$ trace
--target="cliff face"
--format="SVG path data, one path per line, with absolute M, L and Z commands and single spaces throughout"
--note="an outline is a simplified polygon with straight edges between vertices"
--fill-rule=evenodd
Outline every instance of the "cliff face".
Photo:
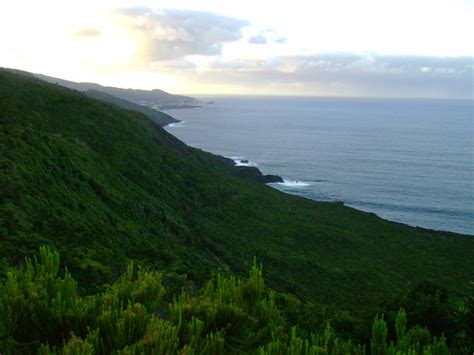
M 17 265 L 45 244 L 52 245 L 61 253 L 63 262 L 76 276 L 83 287 L 95 288 L 116 277 L 129 261 L 179 275 L 185 280 L 200 283 L 216 270 L 246 274 L 255 255 L 264 266 L 268 285 L 281 292 L 289 292 L 305 302 L 315 301 L 359 314 L 372 314 L 382 300 L 406 292 L 409 286 L 425 280 L 432 280 L 457 294 L 473 294 L 474 239 L 450 233 L 435 232 L 386 221 L 375 216 L 336 204 L 317 202 L 285 194 L 252 180 L 268 181 L 278 179 L 264 176 L 256 169 L 234 167 L 232 161 L 187 146 L 139 113 L 91 99 L 82 94 L 31 78 L 0 69 L 0 106 L 2 159 L 0 165 L 0 269 L 4 272 L 9 265 Z

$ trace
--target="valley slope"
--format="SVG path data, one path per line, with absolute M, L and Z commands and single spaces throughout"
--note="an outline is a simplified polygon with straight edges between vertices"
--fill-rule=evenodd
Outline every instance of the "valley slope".
M 474 294 L 474 238 L 453 233 L 432 231 L 383 220 L 375 215 L 346 207 L 342 204 L 314 201 L 283 193 L 261 183 L 234 177 L 232 161 L 185 145 L 142 114 L 89 98 L 79 92 L 0 69 L 0 141 L 1 145 L 0 182 L 0 265 L 2 272 L 36 253 L 41 245 L 50 245 L 61 253 L 63 262 L 74 274 L 82 287 L 93 290 L 116 278 L 130 260 L 198 284 L 208 279 L 213 272 L 247 274 L 254 256 L 262 263 L 268 285 L 279 292 L 293 295 L 303 302 L 312 302 L 362 315 L 371 315 L 385 301 L 407 292 L 409 288 L 422 281 L 431 281 L 447 288 L 454 297 Z

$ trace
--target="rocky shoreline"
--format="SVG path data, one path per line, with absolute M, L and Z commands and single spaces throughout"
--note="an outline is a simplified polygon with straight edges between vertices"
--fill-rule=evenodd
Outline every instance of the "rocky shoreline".
M 247 166 L 241 166 L 235 165 L 231 172 L 233 176 L 249 180 L 251 180 L 263 183 L 273 183 L 284 182 L 283 178 L 277 175 L 266 175 L 261 172 L 257 167 Z

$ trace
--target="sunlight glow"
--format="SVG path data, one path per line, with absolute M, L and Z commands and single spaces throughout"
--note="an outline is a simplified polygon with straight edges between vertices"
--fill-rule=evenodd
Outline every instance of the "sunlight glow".
M 227 1 L 205 0 L 198 3 L 190 0 L 175 1 L 163 0 L 158 5 L 153 1 L 63 1 L 49 0 L 43 1 L 5 0 L 0 3 L 0 65 L 81 81 L 85 80 L 139 88 L 154 88 L 191 93 L 230 92 L 262 92 L 273 93 L 303 85 L 309 93 L 318 94 L 321 83 L 303 83 L 297 79 L 292 80 L 270 77 L 274 73 L 296 74 L 308 68 L 309 59 L 299 63 L 297 58 L 325 55 L 355 54 L 363 57 L 394 56 L 441 58 L 472 57 L 471 33 L 473 33 L 472 1 L 388 1 L 363 0 L 355 2 L 338 0 L 332 1 Z M 418 72 L 432 74 L 437 70 L 428 63 L 420 63 Z M 243 73 L 255 73 L 255 86 L 247 75 L 240 83 L 237 76 Z M 269 82 L 265 87 L 258 83 L 258 76 L 269 75 Z M 461 71 L 465 74 L 473 69 L 467 65 Z M 338 70 L 344 67 L 339 66 L 328 70 Z M 444 68 L 445 73 L 454 69 Z

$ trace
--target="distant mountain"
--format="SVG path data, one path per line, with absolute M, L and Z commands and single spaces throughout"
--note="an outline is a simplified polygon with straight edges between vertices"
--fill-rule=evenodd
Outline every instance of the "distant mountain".
M 137 111 L 143 113 L 153 121 L 161 126 L 165 126 L 172 123 L 176 123 L 180 122 L 180 121 L 167 114 L 145 106 L 110 95 L 104 92 L 90 89 L 84 92 L 85 95 L 92 98 L 110 103 L 125 109 Z
M 34 76 L 45 81 L 63 86 L 72 89 L 85 92 L 91 90 L 100 92 L 150 108 L 156 110 L 179 108 L 185 108 L 198 107 L 201 103 L 196 99 L 191 97 L 180 95 L 174 95 L 159 89 L 149 90 L 140 90 L 109 87 L 104 86 L 94 83 L 75 82 L 39 74 L 33 74 Z
M 5 69 L 11 72 L 20 75 L 33 78 L 35 77 L 47 82 L 52 83 L 74 90 L 83 92 L 86 96 L 115 105 L 121 108 L 141 112 L 154 122 L 161 126 L 165 126 L 174 123 L 178 123 L 180 121 L 165 113 L 158 110 L 158 106 L 173 108 L 179 108 L 190 107 L 190 105 L 178 104 L 178 102 L 193 102 L 194 98 L 170 94 L 160 90 L 153 90 L 158 93 L 154 96 L 159 97 L 158 91 L 162 93 L 162 97 L 161 104 L 152 104 L 146 105 L 127 100 L 116 95 L 109 94 L 105 91 L 116 91 L 120 93 L 122 91 L 136 91 L 132 90 L 102 87 L 101 85 L 90 83 L 78 83 L 61 79 L 14 69 Z M 143 90 L 135 90 L 137 91 L 148 92 Z

